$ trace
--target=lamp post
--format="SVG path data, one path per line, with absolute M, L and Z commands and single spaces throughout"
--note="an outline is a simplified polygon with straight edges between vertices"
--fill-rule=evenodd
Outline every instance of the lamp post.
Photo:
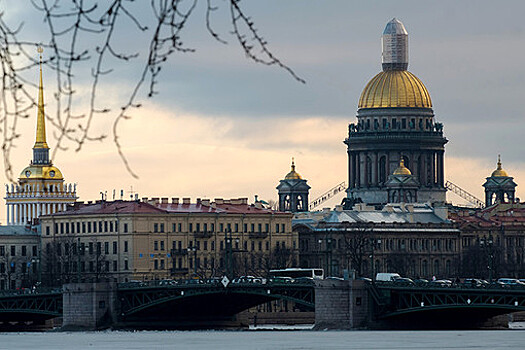
M 321 251 L 322 244 L 324 240 L 325 242 L 325 251 L 324 249 L 326 263 L 327 275 L 328 276 L 332 276 L 332 244 L 333 241 L 331 236 L 332 232 L 332 230 L 326 230 L 326 233 L 324 238 L 319 238 L 318 241 Z
M 492 283 L 493 279 L 493 248 L 493 237 L 490 233 L 489 236 L 485 236 L 480 238 L 480 247 L 486 249 L 487 253 L 488 262 L 488 266 L 487 266 L 489 274 L 489 283 Z
M 376 275 L 375 267 L 374 254 L 375 250 L 379 248 L 381 243 L 381 239 L 379 238 L 370 238 L 371 254 L 370 256 L 371 260 L 371 268 L 372 274 L 371 278 L 373 282 L 375 279 L 375 273 Z
M 231 279 L 233 276 L 234 271 L 233 262 L 233 242 L 234 240 L 232 236 L 231 228 L 226 228 L 225 231 L 225 238 L 226 260 L 226 273 L 227 277 Z M 235 238 L 235 242 L 239 243 L 239 238 Z
M 197 275 L 197 251 L 196 242 L 194 239 L 193 244 L 193 245 L 187 248 L 188 253 L 193 252 L 193 266 L 194 270 L 193 275 L 195 278 Z

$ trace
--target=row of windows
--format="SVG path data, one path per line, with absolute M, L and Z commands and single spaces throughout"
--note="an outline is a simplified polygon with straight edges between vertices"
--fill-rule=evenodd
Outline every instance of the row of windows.
M 187 250 L 191 250 L 195 249 L 197 251 L 201 250 L 208 251 L 208 249 L 215 252 L 215 241 L 208 242 L 207 240 L 201 242 L 200 240 L 190 241 L 189 242 Z M 250 241 L 243 241 L 243 250 L 246 251 L 250 250 L 253 251 L 257 250 L 259 251 L 263 251 L 263 242 L 259 240 L 257 241 L 252 240 Z M 183 246 L 183 241 L 172 241 L 172 250 L 177 251 L 182 251 L 186 249 Z M 163 251 L 164 249 L 164 241 L 154 241 L 154 251 L 158 251 L 160 246 L 160 250 Z M 286 249 L 286 241 L 276 241 L 275 244 L 276 249 Z M 236 250 L 239 250 L 241 246 L 239 240 L 233 239 L 232 248 Z M 225 249 L 226 245 L 225 241 L 221 240 L 219 243 L 219 248 L 221 251 Z M 266 241 L 264 245 L 266 251 L 270 251 L 270 242 Z M 293 247 L 295 250 L 296 246 L 295 240 L 293 243 Z
M 13 262 L 6 263 L 4 262 L 0 263 L 0 274 L 4 274 L 9 273 L 11 274 L 18 273 L 26 274 L 31 272 L 36 274 L 37 272 L 37 268 L 38 266 L 36 262 L 26 261 L 28 262 L 19 262 L 11 261 Z
M 46 254 L 51 254 L 54 247 L 54 253 L 58 256 L 79 255 L 77 254 L 84 255 L 88 254 L 91 255 L 96 254 L 100 255 L 101 254 L 109 255 L 107 254 L 118 254 L 118 245 L 117 241 L 113 241 L 110 246 L 110 242 L 90 242 L 86 245 L 87 243 L 81 242 L 79 247 L 76 243 L 56 243 L 53 248 L 51 243 L 46 243 Z M 129 248 L 128 241 L 124 241 L 123 248 L 124 253 L 128 252 Z
M 406 130 L 407 128 L 413 130 L 417 129 L 420 130 L 433 130 L 433 123 L 431 118 L 416 118 L 400 118 L 399 120 L 396 118 L 392 118 L 391 122 L 386 118 L 381 118 L 381 128 L 380 125 L 379 119 L 372 119 L 368 118 L 365 120 L 360 120 L 357 126 L 359 130 L 372 130 L 372 128 L 376 131 L 381 129 L 384 130 Z
M 10 256 L 13 257 L 18 255 L 23 256 L 28 256 L 29 252 L 34 257 L 38 255 L 38 247 L 35 245 L 31 246 L 27 246 L 25 245 L 19 246 L 19 250 L 16 245 L 7 246 L 10 250 L 6 250 L 6 246 L 5 245 L 0 245 L 0 256 L 6 256 L 6 251 L 10 251 L 9 252 Z
M 92 261 L 87 262 L 83 261 L 80 262 L 80 272 L 118 272 L 118 263 L 117 259 L 112 261 L 100 261 L 96 262 Z M 74 273 L 79 272 L 78 269 L 79 265 L 78 262 L 66 263 L 56 262 L 56 270 L 59 274 L 64 273 Z M 129 270 L 129 264 L 128 260 L 124 260 L 124 270 Z
M 378 238 L 374 247 L 374 250 L 383 251 L 439 251 L 452 252 L 456 251 L 456 244 L 454 239 L 384 239 L 382 240 Z M 329 239 L 324 238 L 318 240 L 318 248 L 321 249 L 324 243 L 325 249 L 344 249 L 356 246 L 355 240 L 346 242 L 344 239 Z M 301 251 L 309 251 L 309 241 L 305 239 L 300 241 L 300 247 Z M 372 245 L 368 244 L 370 250 Z
M 262 223 L 254 224 L 256 223 L 248 224 L 246 223 L 242 225 L 243 232 L 247 233 L 251 232 L 252 233 L 256 232 L 261 233 L 270 233 L 270 224 L 267 223 L 263 225 Z M 201 226 L 201 223 L 188 223 L 188 230 L 190 233 L 199 232 L 215 232 L 215 223 L 203 223 Z M 233 232 L 237 233 L 240 232 L 241 225 L 238 223 L 231 224 L 231 223 L 224 224 L 223 222 L 218 225 L 218 232 Z M 275 223 L 275 233 L 284 233 L 286 228 L 286 224 L 281 224 Z M 182 223 L 172 223 L 172 232 L 184 232 L 183 230 Z M 154 223 L 153 232 L 164 232 L 164 223 Z
M 88 221 L 86 222 L 62 222 L 54 224 L 54 233 L 57 234 L 92 233 L 97 233 L 118 232 L 118 221 Z M 123 232 L 126 233 L 128 232 L 128 224 L 124 222 L 123 227 Z M 50 235 L 50 227 L 46 225 L 45 232 L 46 230 L 46 235 Z

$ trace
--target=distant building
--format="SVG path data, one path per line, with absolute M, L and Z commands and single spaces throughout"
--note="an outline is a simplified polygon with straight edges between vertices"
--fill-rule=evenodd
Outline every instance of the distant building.
M 492 172 L 491 176 L 486 178 L 486 182 L 482 185 L 485 189 L 485 206 L 489 207 L 496 203 L 514 202 L 516 200 L 515 195 L 515 189 L 518 185 L 513 181 L 513 177 L 510 177 L 505 170 L 502 169 L 501 160 L 499 156 L 498 157 L 497 169 Z
M 357 204 L 354 210 L 343 210 L 340 205 L 334 210 L 296 214 L 293 221 L 295 230 L 299 235 L 299 245 L 300 263 L 302 267 L 323 267 L 327 275 L 343 276 L 345 271 L 353 271 L 359 276 L 371 277 L 378 272 L 397 272 L 404 276 L 425 278 L 457 276 L 459 263 L 460 231 L 447 217 L 446 207 L 434 208 L 424 204 L 388 204 L 381 210 L 362 204 Z
M 389 190 L 389 177 L 403 160 L 405 167 L 409 169 L 414 178 L 412 185 L 416 186 L 418 202 L 444 203 L 446 199 L 446 190 L 444 186 L 444 146 L 448 141 L 443 135 L 443 125 L 435 121 L 430 95 L 424 84 L 413 74 L 408 71 L 408 34 L 403 24 L 397 18 L 386 24 L 382 37 L 382 71 L 370 80 L 362 92 L 358 103 L 357 122 L 349 125 L 348 136 L 344 142 L 347 146 L 349 167 L 347 196 L 350 203 L 385 204 L 392 201 L 388 196 L 398 192 Z M 404 193 L 411 194 L 411 190 Z
M 66 210 L 67 205 L 72 204 L 76 201 L 76 184 L 65 184 L 62 172 L 49 160 L 49 148 L 46 141 L 44 102 L 42 76 L 42 60 L 40 56 L 40 74 L 37 119 L 36 138 L 33 148 L 33 160 L 20 174 L 17 185 L 6 185 L 7 225 L 25 225 L 30 224 L 41 215 L 51 214 L 60 211 Z
M 84 281 L 105 280 L 125 281 L 199 277 L 203 278 L 228 276 L 255 275 L 265 275 L 269 269 L 297 266 L 297 234 L 292 231 L 291 214 L 266 209 L 261 203 L 249 204 L 246 198 L 226 200 L 222 199 L 199 199 L 193 204 L 189 198 L 172 198 L 171 202 L 166 198 L 143 198 L 143 201 L 99 201 L 85 204 L 79 203 L 68 211 L 41 217 L 44 279 L 49 284 L 59 284 L 66 281 L 75 281 L 79 278 Z
M 0 290 L 20 288 L 31 288 L 39 280 L 40 268 L 40 235 L 37 231 L 36 227 L 31 228 L 22 226 L 0 226 Z
M 306 184 L 307 180 L 302 179 L 301 175 L 296 172 L 294 160 L 292 158 L 291 170 L 279 184 L 277 187 L 279 199 L 279 211 L 286 212 L 301 212 L 308 211 L 309 197 L 309 192 L 310 186 Z

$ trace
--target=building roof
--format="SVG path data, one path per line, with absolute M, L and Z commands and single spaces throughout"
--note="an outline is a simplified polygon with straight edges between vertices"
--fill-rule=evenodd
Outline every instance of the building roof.
M 8 236 L 12 235 L 19 236 L 38 236 L 39 234 L 40 233 L 34 231 L 23 225 L 8 225 L 6 226 L 0 225 L 0 236 Z
M 94 203 L 77 203 L 66 211 L 60 212 L 50 215 L 51 216 L 87 215 L 116 214 L 152 214 L 165 213 L 166 211 L 147 203 L 136 201 L 129 201 L 118 200 L 114 201 L 98 201 Z
M 455 212 L 450 214 L 450 219 L 461 226 L 470 225 L 474 225 L 482 227 L 501 226 L 499 225 L 511 226 L 515 225 L 520 226 L 525 226 L 525 203 L 497 203 L 481 210 L 476 210 L 472 209 Z
M 293 220 L 293 225 L 300 224 L 312 227 L 322 224 L 326 225 L 363 223 L 382 224 L 448 224 L 452 223 L 447 219 L 446 209 L 442 208 L 433 208 L 426 204 L 388 204 L 381 210 L 376 210 L 372 207 L 363 207 L 351 210 L 344 210 L 340 209 L 332 210 L 326 210 L 319 212 L 315 212 L 297 213 Z
M 391 71 L 382 71 L 370 80 L 363 90 L 359 100 L 358 108 L 378 108 L 401 107 L 410 108 L 414 107 L 425 108 L 432 108 L 432 104 L 429 92 L 420 79 L 410 72 L 406 70 L 393 70 Z

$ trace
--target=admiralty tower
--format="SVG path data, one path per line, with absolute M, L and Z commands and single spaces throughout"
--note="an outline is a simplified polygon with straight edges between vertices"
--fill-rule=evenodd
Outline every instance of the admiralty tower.
M 36 138 L 33 150 L 33 159 L 30 163 L 20 174 L 17 184 L 6 185 L 7 225 L 24 225 L 32 222 L 41 215 L 52 214 L 56 212 L 66 210 L 67 204 L 72 204 L 77 200 L 75 184 L 65 184 L 61 171 L 53 165 L 49 158 L 49 148 L 46 141 L 43 85 L 42 78 L 42 49 L 39 47 L 40 59 L 40 75 L 38 95 Z
M 371 79 L 362 91 L 359 101 L 357 115 L 357 123 L 350 123 L 348 136 L 343 143 L 347 144 L 349 184 L 346 195 L 350 201 L 360 201 L 371 204 L 383 204 L 388 202 L 388 191 L 386 185 L 388 178 L 398 167 L 402 159 L 405 167 L 409 169 L 418 183 L 418 202 L 446 202 L 446 190 L 444 186 L 444 146 L 448 141 L 443 135 L 443 125 L 435 121 L 430 95 L 423 82 L 408 70 L 408 34 L 402 22 L 394 18 L 386 26 L 382 36 L 382 71 Z

